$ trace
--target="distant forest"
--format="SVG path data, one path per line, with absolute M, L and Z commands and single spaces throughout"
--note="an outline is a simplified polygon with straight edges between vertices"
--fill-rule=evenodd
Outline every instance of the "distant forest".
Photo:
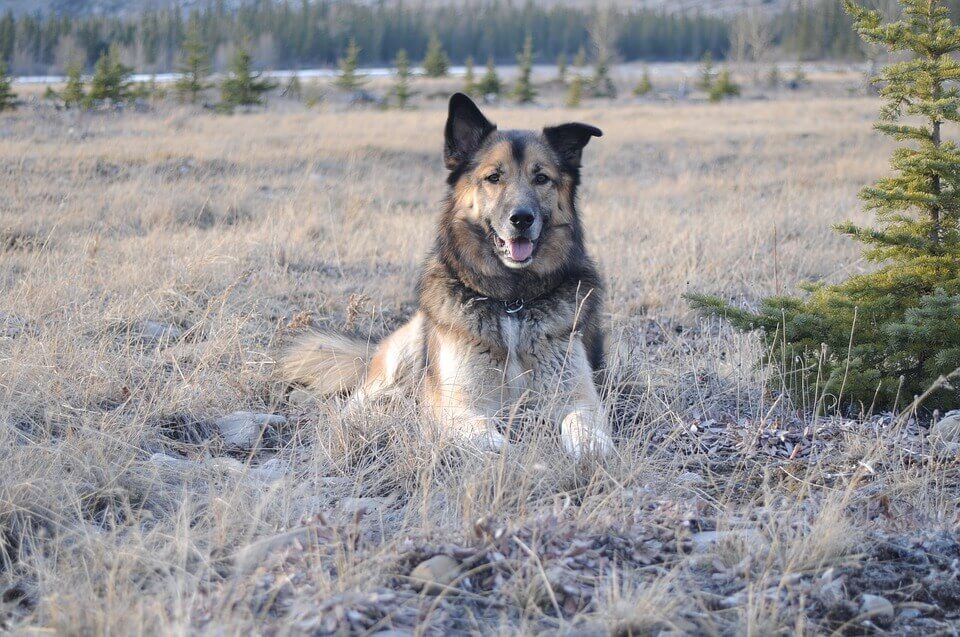
M 144 12 L 132 17 L 4 14 L 0 19 L 0 56 L 15 73 L 59 73 L 74 61 L 90 68 L 111 43 L 119 43 L 125 62 L 140 72 L 164 72 L 176 68 L 182 42 L 192 22 L 198 24 L 216 69 L 224 68 L 238 43 L 243 42 L 252 52 L 259 68 L 302 68 L 332 66 L 342 57 L 351 37 L 360 45 L 360 65 L 388 65 L 399 49 L 405 49 L 413 61 L 422 60 L 431 34 L 437 33 L 452 63 L 462 63 L 470 55 L 480 64 L 490 56 L 498 62 L 512 63 L 527 34 L 532 35 L 537 62 L 554 63 L 562 53 L 572 59 L 582 47 L 589 60 L 597 40 L 595 10 L 553 5 L 548 7 L 499 1 L 471 1 L 441 7 L 401 2 L 358 3 L 347 0 L 286 1 L 252 0 L 235 9 L 216 1 L 189 11 L 175 9 Z M 618 60 L 697 60 L 709 51 L 715 59 L 725 59 L 736 52 L 737 21 L 699 13 L 671 13 L 647 10 L 615 9 L 602 36 Z M 818 0 L 777 15 L 763 18 L 772 59 L 862 59 L 865 54 L 837 0 Z M 960 10 L 960 0 L 951 3 Z

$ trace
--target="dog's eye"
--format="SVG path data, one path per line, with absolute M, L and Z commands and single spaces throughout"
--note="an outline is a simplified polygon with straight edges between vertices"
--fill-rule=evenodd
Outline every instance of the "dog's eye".
M 500 174 L 498 173 L 494 173 L 486 177 L 486 181 L 487 181 L 492 184 L 496 184 L 500 182 Z
M 539 173 L 534 176 L 534 183 L 537 185 L 543 185 L 549 182 L 550 180 L 548 176 L 542 173 Z

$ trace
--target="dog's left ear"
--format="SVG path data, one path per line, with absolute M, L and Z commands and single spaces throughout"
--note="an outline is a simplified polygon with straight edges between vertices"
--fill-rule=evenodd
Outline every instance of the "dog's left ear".
M 557 126 L 543 128 L 543 136 L 557 154 L 565 167 L 576 169 L 580 168 L 583 149 L 592 137 L 602 137 L 602 131 L 594 126 L 581 123 L 570 123 Z

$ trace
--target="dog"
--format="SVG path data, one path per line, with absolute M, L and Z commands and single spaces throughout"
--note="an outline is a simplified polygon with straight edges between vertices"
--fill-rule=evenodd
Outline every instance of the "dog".
M 424 410 L 435 418 L 441 432 L 475 448 L 496 451 L 508 443 L 503 431 L 512 416 L 524 412 L 558 426 L 562 448 L 574 458 L 611 453 L 613 447 L 608 418 L 595 381 L 604 361 L 604 332 L 601 322 L 604 289 L 597 268 L 585 250 L 582 223 L 576 206 L 583 148 L 602 132 L 594 126 L 573 122 L 539 130 L 499 130 L 466 95 L 458 93 L 450 98 L 443 151 L 448 188 L 435 240 L 420 273 L 417 289 L 419 308 L 409 321 L 384 339 L 369 357 L 367 342 L 329 333 L 312 333 L 288 349 L 280 364 L 287 382 L 303 384 L 320 394 L 346 394 L 350 410 L 386 396 L 415 392 Z

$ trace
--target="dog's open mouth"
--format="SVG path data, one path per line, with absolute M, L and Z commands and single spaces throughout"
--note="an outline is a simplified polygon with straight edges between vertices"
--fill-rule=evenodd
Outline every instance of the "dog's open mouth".
M 527 238 L 518 238 L 505 240 L 501 238 L 494 232 L 493 237 L 494 243 L 498 250 L 504 257 L 517 264 L 524 264 L 532 260 L 533 253 L 536 246 L 535 242 Z

